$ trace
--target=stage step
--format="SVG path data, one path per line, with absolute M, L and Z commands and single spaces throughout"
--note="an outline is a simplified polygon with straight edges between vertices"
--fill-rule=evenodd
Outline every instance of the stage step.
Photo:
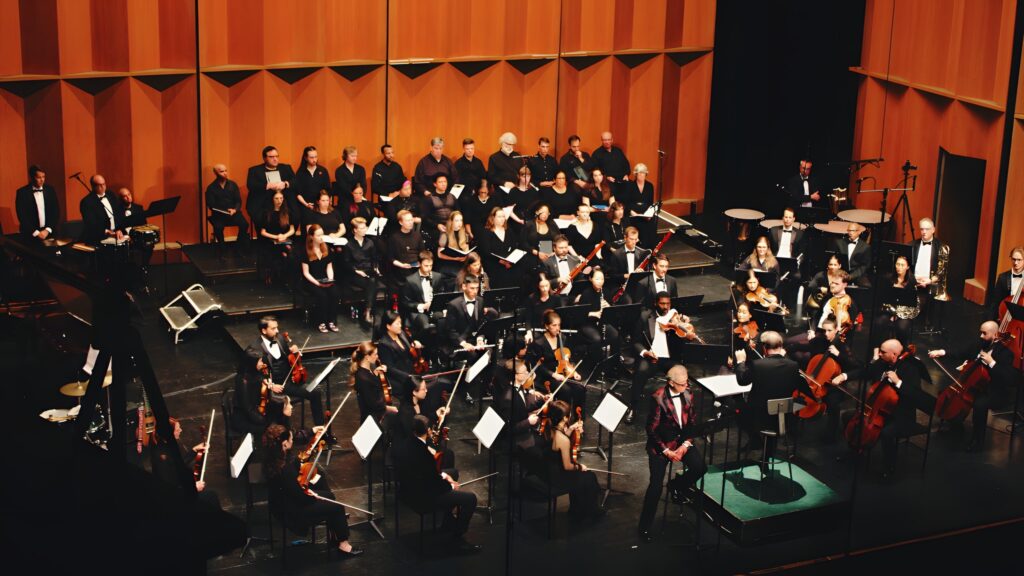
M 193 284 L 187 288 L 166 305 L 160 308 L 161 313 L 167 321 L 171 330 L 175 331 L 175 344 L 179 343 L 181 334 L 186 330 L 197 328 L 197 321 L 205 314 L 222 308 L 221 304 L 199 284 Z M 193 309 L 194 315 L 183 306 L 176 304 L 183 299 Z

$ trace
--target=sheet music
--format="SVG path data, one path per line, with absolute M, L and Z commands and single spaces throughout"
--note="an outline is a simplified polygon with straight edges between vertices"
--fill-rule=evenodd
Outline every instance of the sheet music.
M 526 253 L 526 252 L 520 249 L 514 249 L 510 254 L 506 256 L 502 256 L 491 253 L 496 257 L 514 264 L 518 263 Z
M 469 368 L 466 378 L 466 383 L 473 381 L 486 367 L 490 361 L 491 353 L 489 350 L 484 354 Z
M 574 220 L 567 220 L 559 218 L 554 218 L 553 220 L 559 230 L 564 230 L 573 224 Z
M 378 236 L 382 235 L 387 223 L 388 219 L 381 217 L 374 217 L 367 229 L 366 235 L 374 236 Z
M 510 218 L 510 216 L 514 210 L 515 206 L 516 205 L 513 205 L 509 206 L 503 207 L 503 211 L 506 218 L 506 219 Z
M 335 237 L 327 235 L 323 235 L 323 240 L 325 243 L 337 246 L 345 246 L 348 242 L 346 238 L 342 237 Z
M 235 454 L 231 457 L 230 464 L 230 469 L 232 478 L 238 478 L 241 472 L 244 468 L 249 458 L 253 452 L 253 437 L 252 433 L 247 433 Z
M 465 187 L 463 184 L 456 184 L 449 189 L 449 193 L 453 195 L 457 200 L 463 192 Z
M 506 194 L 508 194 L 511 190 L 512 188 L 501 185 L 497 186 Z
M 603 427 L 610 432 L 614 432 L 628 409 L 628 406 L 612 394 L 606 394 L 593 414 L 593 418 Z
M 382 434 L 381 429 L 374 420 L 372 416 L 367 416 L 363 423 L 352 437 L 352 442 L 360 456 L 364 461 L 369 456 Z
M 645 218 L 650 218 L 654 217 L 656 209 L 655 205 L 652 204 L 645 212 L 640 215 L 640 217 Z
M 391 202 L 394 198 L 390 196 L 386 195 L 379 195 L 378 197 L 380 202 L 386 203 Z
M 229 211 L 211 207 L 210 209 L 215 212 L 221 213 L 226 215 L 230 215 Z
M 265 172 L 268 183 L 272 184 L 276 184 L 281 182 L 280 172 L 276 170 L 268 171 Z
M 125 244 L 129 241 L 129 236 L 124 236 L 119 240 L 114 237 L 109 237 L 102 240 L 100 244 L 109 245 L 115 245 L 119 246 Z
M 718 398 L 722 397 L 733 396 L 751 391 L 752 385 L 740 386 L 734 373 L 723 375 L 704 377 L 697 380 L 699 384 L 713 393 Z
M 484 413 L 480 420 L 473 429 L 473 433 L 483 446 L 489 449 L 505 424 L 504 420 L 489 406 Z
M 306 389 L 307 391 L 311 392 L 316 389 L 323 379 L 327 377 L 341 361 L 340 356 L 331 361 L 311 383 L 307 384 Z

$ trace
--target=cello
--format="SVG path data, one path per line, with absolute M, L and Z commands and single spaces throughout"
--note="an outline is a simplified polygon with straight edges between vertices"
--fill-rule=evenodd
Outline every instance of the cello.
M 798 417 L 806 419 L 814 417 L 825 410 L 826 406 L 823 400 L 828 392 L 827 384 L 844 371 L 836 358 L 827 352 L 823 352 L 812 357 L 808 363 L 805 371 L 799 371 L 805 379 L 814 396 L 810 396 L 799 390 L 794 390 L 793 397 L 804 403 L 805 407 L 797 412 Z
M 1020 282 L 1016 291 L 999 303 L 998 310 L 998 314 L 1001 319 L 999 327 L 999 334 L 1005 338 L 1010 337 L 1013 332 L 1020 334 L 1024 333 L 1024 321 L 1015 320 L 1009 312 L 1008 302 L 1019 306 L 1022 302 L 1021 294 L 1024 289 L 1024 282 Z M 1019 371 L 1022 367 L 1021 361 L 1024 345 L 1020 338 L 1004 344 L 1013 354 L 1014 360 L 1014 365 Z
M 935 412 L 942 420 L 960 420 L 966 417 L 973 407 L 977 393 L 985 389 L 991 380 L 991 375 L 988 368 L 978 356 L 964 364 L 959 370 L 959 378 L 954 376 L 936 358 L 932 359 L 953 382 L 939 393 L 937 398 Z M 992 342 L 992 346 L 999 344 L 1005 345 L 1006 341 L 1014 339 L 1013 335 L 1000 333 Z
M 844 434 L 851 449 L 859 453 L 874 446 L 879 440 L 887 418 L 894 413 L 899 401 L 899 394 L 894 386 L 883 373 L 882 378 L 872 384 L 868 390 L 867 397 L 860 409 L 847 424 Z M 913 345 L 909 345 L 907 350 L 902 353 L 890 369 L 895 370 L 902 361 L 913 356 L 916 350 Z

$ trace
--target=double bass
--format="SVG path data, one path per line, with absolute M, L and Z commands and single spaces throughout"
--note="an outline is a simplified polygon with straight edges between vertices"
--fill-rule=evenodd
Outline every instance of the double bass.
M 1000 319 L 999 334 L 1006 339 L 1010 340 L 1004 344 L 1013 354 L 1015 368 L 1019 370 L 1022 368 L 1021 360 L 1024 344 L 1023 339 L 1010 339 L 1011 334 L 1024 334 L 1024 321 L 1014 319 L 1010 313 L 1008 303 L 1018 305 L 1022 305 L 1022 289 L 1024 289 L 1024 282 L 1020 282 L 1016 291 L 1015 291 L 998 304 L 998 315 Z
M 872 384 L 868 390 L 866 400 L 855 415 L 848 423 L 844 433 L 850 448 L 859 453 L 874 446 L 878 441 L 887 419 L 891 415 L 895 412 L 899 401 L 899 394 L 894 386 L 883 373 L 882 378 Z M 900 355 L 890 370 L 896 370 L 900 363 L 915 354 L 915 349 L 913 345 L 909 345 L 907 350 Z
M 966 363 L 958 370 L 959 379 L 952 374 L 935 358 L 932 359 L 953 382 L 939 393 L 937 398 L 935 412 L 942 420 L 960 420 L 966 417 L 973 407 L 977 393 L 985 389 L 991 380 L 991 375 L 989 369 L 978 356 Z M 1008 334 L 1000 334 L 992 342 L 992 346 L 1003 345 L 1009 340 L 1013 340 L 1013 336 Z

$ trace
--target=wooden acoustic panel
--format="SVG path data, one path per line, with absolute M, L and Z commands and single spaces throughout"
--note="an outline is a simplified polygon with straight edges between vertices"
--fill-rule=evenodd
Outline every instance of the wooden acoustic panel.
M 26 155 L 25 132 L 25 103 L 22 98 L 10 92 L 0 89 L 0 125 L 5 126 L 0 132 L 0 189 L 8 192 L 0 196 L 0 225 L 5 233 L 17 232 L 18 226 L 15 211 L 13 190 L 25 185 L 28 180 L 26 169 L 29 164 Z

